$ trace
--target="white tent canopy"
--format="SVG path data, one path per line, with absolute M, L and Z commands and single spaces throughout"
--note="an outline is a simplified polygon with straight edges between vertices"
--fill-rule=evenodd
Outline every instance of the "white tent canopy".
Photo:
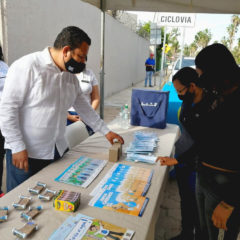
M 114 10 L 137 11 L 167 12 L 195 13 L 217 13 L 240 14 L 240 0 L 81 0 L 91 4 L 101 9 L 102 11 L 102 19 L 101 23 L 102 29 L 101 33 L 102 37 L 101 42 L 101 58 L 100 62 L 101 67 L 100 78 L 100 93 L 101 97 L 100 104 L 100 115 L 103 119 L 104 105 L 104 87 L 104 44 L 105 10 Z
M 198 13 L 225 13 L 240 14 L 240 0 L 101 0 L 82 0 L 84 1 L 96 6 L 96 7 L 101 8 L 101 1 L 103 5 L 102 10 L 116 10 L 137 11 L 142 11 L 165 12 L 175 12 Z

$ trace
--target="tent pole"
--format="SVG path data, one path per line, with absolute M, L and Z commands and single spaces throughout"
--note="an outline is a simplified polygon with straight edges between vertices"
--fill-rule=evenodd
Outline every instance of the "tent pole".
M 104 69 L 104 61 L 105 43 L 105 0 L 101 0 L 100 2 L 101 10 L 101 45 L 100 62 L 100 116 L 103 120 L 104 118 L 104 74 L 105 76 Z
M 163 83 L 164 77 L 164 66 L 165 50 L 166 38 L 167 26 L 164 26 L 164 38 L 162 51 L 161 64 L 160 76 L 159 89 L 161 89 Z

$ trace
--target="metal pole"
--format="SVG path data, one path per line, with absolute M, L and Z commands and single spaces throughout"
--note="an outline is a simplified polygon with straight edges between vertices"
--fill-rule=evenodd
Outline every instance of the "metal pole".
M 154 86 L 156 86 L 156 66 L 157 62 L 156 64 L 157 56 L 157 43 L 156 45 L 157 37 L 157 33 L 155 38 L 156 39 L 154 47 L 154 53 L 155 63 L 155 67 L 154 82 Z M 157 32 L 157 28 L 156 31 Z
M 157 59 L 157 33 L 158 35 L 157 29 L 158 31 L 157 20 L 158 14 L 156 11 L 154 14 L 153 23 L 156 23 L 155 36 L 154 52 L 155 64 L 155 69 L 154 80 L 154 84 L 152 85 L 156 86 L 156 69 L 157 61 L 156 63 Z
M 104 61 L 105 43 L 105 4 L 104 6 L 105 1 L 103 0 L 101 0 L 101 42 L 100 59 L 100 116 L 103 120 L 104 118 L 104 74 L 105 76 L 104 69 Z
M 183 68 L 182 67 L 182 64 L 183 52 L 185 37 L 185 26 L 183 29 L 183 34 L 181 46 L 180 60 L 179 69 Z
M 159 88 L 161 88 L 162 81 L 164 76 L 163 68 L 164 60 L 165 49 L 166 37 L 167 28 L 165 25 L 164 30 L 164 36 L 163 47 L 162 51 L 161 64 L 160 80 L 159 84 Z

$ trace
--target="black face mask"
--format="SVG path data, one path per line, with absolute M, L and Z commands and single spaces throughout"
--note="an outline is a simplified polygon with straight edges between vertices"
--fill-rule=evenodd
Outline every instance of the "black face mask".
M 178 95 L 179 99 L 186 103 L 192 103 L 194 98 L 194 93 L 189 93 L 191 92 L 187 91 L 186 94 L 182 95 Z
M 76 61 L 72 58 L 69 61 L 65 62 L 64 62 L 66 70 L 71 73 L 75 74 L 80 73 L 85 69 L 86 65 L 85 63 L 80 62 L 80 63 Z

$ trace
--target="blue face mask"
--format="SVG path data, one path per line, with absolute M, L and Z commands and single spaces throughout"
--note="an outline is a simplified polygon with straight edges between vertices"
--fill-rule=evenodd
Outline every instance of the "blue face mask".
M 80 63 L 75 60 L 72 57 L 69 61 L 65 62 L 64 62 L 66 70 L 71 73 L 75 74 L 80 73 L 85 69 L 86 65 L 85 63 L 80 62 Z

